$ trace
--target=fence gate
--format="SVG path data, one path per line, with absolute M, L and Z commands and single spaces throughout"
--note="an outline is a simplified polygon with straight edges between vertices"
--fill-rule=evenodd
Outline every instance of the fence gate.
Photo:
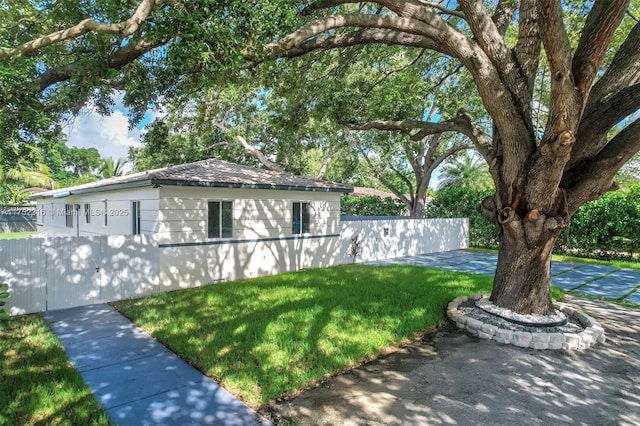
M 75 238 L 57 238 L 51 242 L 45 242 L 44 246 L 47 278 L 47 310 L 52 310 L 85 305 L 95 303 L 101 303 L 100 269 L 102 252 L 101 246 L 102 238 L 77 237 Z

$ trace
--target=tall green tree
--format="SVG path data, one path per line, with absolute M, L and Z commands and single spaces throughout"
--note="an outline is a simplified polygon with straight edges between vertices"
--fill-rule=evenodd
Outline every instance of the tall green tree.
M 67 146 L 64 140 L 58 140 L 43 147 L 41 151 L 44 164 L 51 170 L 52 177 L 63 187 L 86 182 L 96 179 L 96 174 L 101 165 L 101 158 L 99 152 L 96 148 L 87 148 L 71 147 Z
M 43 143 L 60 135 L 60 121 L 74 114 L 89 101 L 101 112 L 106 114 L 112 105 L 111 92 L 115 89 L 126 91 L 125 102 L 136 120 L 142 118 L 148 106 L 161 99 L 165 102 L 194 94 L 197 89 L 211 84 L 221 67 L 240 62 L 242 50 L 258 47 L 274 39 L 274 33 L 296 27 L 300 21 L 296 6 L 273 0 L 220 2 L 207 0 L 181 1 L 131 0 L 65 1 L 55 2 L 36 0 L 6 0 L 0 8 L 0 162 L 15 162 L 28 150 L 28 146 Z
M 129 155 L 137 170 L 195 161 L 210 157 L 215 157 L 244 164 L 318 178 L 344 181 L 349 175 L 354 154 L 344 140 L 345 136 L 336 123 L 304 112 L 306 107 L 298 103 L 297 99 L 285 96 L 269 79 L 271 71 L 267 66 L 229 76 L 224 83 L 202 91 L 193 99 L 183 103 L 171 104 L 168 114 L 150 125 L 142 139 L 143 147 L 131 149 Z M 294 78 L 297 76 L 288 74 L 285 78 Z
M 317 50 L 383 43 L 428 49 L 458 61 L 470 74 L 490 120 L 489 126 L 473 127 L 473 122 L 461 123 L 458 131 L 469 137 L 488 164 L 497 193 L 482 202 L 482 212 L 498 228 L 501 241 L 491 300 L 500 306 L 522 313 L 546 314 L 553 312 L 550 290 L 550 264 L 552 250 L 561 231 L 580 206 L 617 187 L 614 181 L 615 174 L 640 148 L 640 119 L 634 114 L 640 107 L 640 49 L 640 20 L 628 1 L 597 0 L 591 5 L 545 0 L 482 2 L 478 0 L 459 0 L 457 9 L 449 9 L 444 4 L 409 1 L 374 1 L 363 7 L 348 1 L 317 1 L 309 6 L 310 22 L 270 46 L 274 55 L 293 57 Z M 548 63 L 548 89 L 535 83 L 543 56 Z M 415 125 L 426 133 L 438 133 L 438 122 L 426 120 Z M 577 22 L 580 28 L 579 37 L 571 38 L 573 27 Z M 534 107 L 543 103 L 542 114 L 534 114 Z

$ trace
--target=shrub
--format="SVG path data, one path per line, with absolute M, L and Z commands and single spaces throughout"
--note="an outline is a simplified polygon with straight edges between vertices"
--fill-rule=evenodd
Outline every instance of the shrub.
M 436 197 L 426 206 L 425 213 L 425 217 L 435 218 L 439 217 L 444 218 L 469 218 L 470 226 L 470 246 L 477 247 L 493 247 L 497 246 L 497 231 L 494 225 L 481 215 L 478 209 L 482 200 L 494 192 L 491 190 L 475 190 L 461 186 L 455 187 L 445 187 L 436 193 Z
M 632 258 L 640 253 L 640 184 L 632 184 L 629 188 L 607 193 L 601 198 L 583 205 L 572 217 L 567 227 L 563 231 L 555 248 L 556 252 L 575 254 L 608 259 L 613 258 Z
M 400 200 L 389 197 L 383 198 L 377 195 L 356 197 L 354 196 L 346 195 L 341 198 L 341 214 L 367 216 L 397 216 L 402 215 L 405 208 L 404 204 Z

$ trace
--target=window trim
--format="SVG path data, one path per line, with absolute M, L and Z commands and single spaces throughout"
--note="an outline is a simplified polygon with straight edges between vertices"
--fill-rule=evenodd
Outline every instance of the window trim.
M 36 225 L 39 226 L 44 226 L 44 218 L 46 213 L 44 204 L 43 204 L 39 206 L 38 207 L 36 214 Z
M 296 201 L 292 203 L 291 213 L 292 215 L 292 226 L 291 230 L 293 235 L 306 235 L 310 234 L 311 222 L 311 203 L 302 201 Z
M 233 238 L 235 225 L 233 216 L 234 206 L 233 200 L 207 200 L 207 228 L 206 230 L 208 239 L 214 239 Z M 230 219 L 230 223 L 225 223 L 225 219 Z M 226 216 L 224 211 L 228 209 Z
M 73 208 L 74 204 L 69 203 L 65 203 L 64 207 L 65 213 L 65 227 L 68 228 L 73 228 Z

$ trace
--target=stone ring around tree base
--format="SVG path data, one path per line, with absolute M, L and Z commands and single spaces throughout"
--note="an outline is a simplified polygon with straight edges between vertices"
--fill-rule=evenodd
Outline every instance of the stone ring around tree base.
M 606 339 L 604 329 L 594 319 L 582 312 L 563 304 L 556 303 L 554 307 L 569 317 L 569 323 L 565 325 L 541 327 L 537 325 L 533 327 L 522 326 L 498 317 L 476 306 L 477 302 L 483 299 L 488 299 L 489 295 L 474 294 L 470 296 L 458 296 L 447 305 L 447 316 L 455 323 L 458 328 L 463 329 L 480 338 L 494 340 L 500 343 L 541 350 L 546 349 L 583 350 L 597 343 L 604 343 Z

